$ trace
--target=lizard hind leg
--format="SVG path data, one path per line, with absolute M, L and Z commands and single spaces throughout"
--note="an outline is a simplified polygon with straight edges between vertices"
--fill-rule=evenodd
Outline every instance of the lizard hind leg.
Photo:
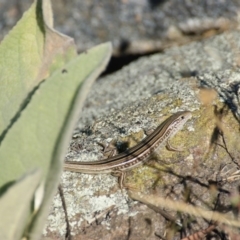
M 115 146 L 112 144 L 107 144 L 99 142 L 96 143 L 103 148 L 102 153 L 103 151 L 103 155 L 107 158 L 109 158 L 116 155 L 117 154 L 117 150 Z
M 114 176 L 119 178 L 118 179 L 119 186 L 121 190 L 125 189 L 134 191 L 135 189 L 135 191 L 138 190 L 133 184 L 126 184 L 125 180 L 126 176 L 126 172 L 118 170 L 119 171 L 115 171 L 111 174 Z
M 180 151 L 178 152 L 183 151 L 183 148 L 181 147 L 173 147 L 170 143 L 168 139 L 167 141 L 166 148 L 170 151 Z

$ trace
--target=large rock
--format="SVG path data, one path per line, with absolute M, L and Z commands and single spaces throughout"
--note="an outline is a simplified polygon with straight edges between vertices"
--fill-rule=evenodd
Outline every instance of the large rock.
M 192 111 L 193 117 L 186 125 L 171 141 L 174 146 L 182 146 L 183 152 L 173 152 L 163 149 L 154 157 L 155 161 L 127 172 L 127 183 L 134 185 L 138 192 L 148 194 L 194 205 L 206 210 L 212 210 L 224 213 L 227 208 L 231 218 L 234 212 L 235 206 L 231 204 L 239 183 L 235 178 L 233 173 L 239 169 L 239 121 L 240 111 L 239 107 L 240 79 L 239 67 L 240 35 L 239 31 L 232 31 L 200 42 L 196 42 L 185 46 L 171 48 L 164 53 L 142 58 L 119 71 L 101 79 L 95 83 L 87 99 L 81 118 L 73 136 L 67 156 L 67 160 L 84 161 L 89 161 L 102 158 L 101 148 L 96 142 L 109 142 L 116 139 L 119 144 L 128 142 L 130 147 L 144 137 L 144 130 L 149 130 L 154 128 L 168 116 L 180 110 L 187 110 Z M 157 239 L 156 234 L 163 237 L 166 230 L 174 235 L 168 239 L 180 238 L 180 232 L 176 232 L 176 228 L 169 227 L 169 219 L 177 219 L 184 227 L 184 231 L 188 235 L 208 227 L 207 221 L 199 217 L 192 217 L 184 213 L 178 214 L 173 209 L 164 209 L 170 217 L 163 216 L 144 205 L 131 199 L 126 190 L 120 191 L 116 178 L 108 174 L 92 175 L 77 173 L 64 172 L 62 176 L 62 185 L 66 203 L 68 215 L 74 239 L 151 239 Z M 64 213 L 59 195 L 56 195 L 44 234 L 49 237 L 56 236 L 63 237 L 66 229 Z M 225 231 L 219 222 L 220 231 Z
M 154 0 L 148 1 L 133 0 L 117 1 L 108 0 L 100 1 L 96 0 L 80 1 L 76 0 L 70 1 L 56 0 L 52 2 L 54 13 L 55 27 L 62 32 L 74 38 L 77 44 L 79 51 L 83 51 L 100 43 L 110 41 L 113 43 L 115 55 L 131 54 L 145 54 L 151 52 L 162 50 L 176 44 L 185 44 L 192 40 L 206 37 L 233 28 L 237 27 L 238 15 L 240 4 L 239 0 L 233 0 L 223 1 L 219 0 L 215 1 L 204 0 L 198 1 L 178 0 L 158 1 Z M 17 1 L 19 0 L 2 0 L 0 4 L 0 39 L 13 27 L 22 14 L 29 6 L 33 0 Z

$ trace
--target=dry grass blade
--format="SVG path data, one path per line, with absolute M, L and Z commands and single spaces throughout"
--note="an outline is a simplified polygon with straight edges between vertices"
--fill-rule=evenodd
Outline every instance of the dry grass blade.
M 158 207 L 166 207 L 173 210 L 183 212 L 187 214 L 189 214 L 193 216 L 200 217 L 204 218 L 210 221 L 219 222 L 217 223 L 222 223 L 236 227 L 240 227 L 240 222 L 232 219 L 226 214 L 223 214 L 218 212 L 207 210 L 205 210 L 199 207 L 195 207 L 183 202 L 177 202 L 170 199 L 163 198 L 152 194 L 147 195 L 134 192 L 129 192 L 130 197 L 135 200 L 139 201 L 145 204 L 150 204 L 154 205 Z

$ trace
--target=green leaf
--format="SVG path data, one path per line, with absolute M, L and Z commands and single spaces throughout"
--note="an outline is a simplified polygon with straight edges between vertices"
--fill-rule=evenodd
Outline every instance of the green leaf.
M 59 147 L 59 138 L 63 133 L 63 128 L 71 122 L 71 131 L 73 130 L 73 126 L 72 122 L 75 122 L 87 93 L 91 85 L 95 79 L 105 67 L 110 57 L 111 48 L 111 44 L 102 44 L 80 55 L 64 67 L 64 71 L 61 69 L 57 71 L 42 84 L 33 96 L 29 104 L 22 112 L 18 120 L 8 132 L 0 147 L 0 157 L 1 161 L 0 176 L 0 187 L 7 182 L 14 180 L 30 169 L 38 167 L 42 169 L 44 177 L 47 175 L 51 160 L 55 155 L 56 147 Z M 68 132 L 67 138 L 63 137 L 66 141 L 64 145 L 69 141 L 70 135 Z M 77 108 L 73 105 L 78 97 Z M 76 110 L 76 114 L 71 112 Z
M 1 113 L 0 120 L 0 159 L 1 163 L 0 174 L 0 191 L 11 191 L 11 183 L 33 169 L 40 169 L 42 174 L 41 182 L 44 190 L 43 196 L 36 212 L 30 211 L 28 203 L 29 197 L 25 189 L 21 200 L 24 204 L 26 193 L 26 210 L 12 208 L 15 216 L 24 216 L 19 228 L 15 227 L 17 234 L 13 237 L 23 235 L 23 227 L 28 226 L 25 232 L 30 239 L 34 239 L 40 236 L 49 209 L 49 205 L 56 190 L 60 176 L 65 153 L 76 121 L 79 116 L 82 106 L 91 85 L 108 63 L 111 53 L 111 44 L 104 44 L 94 48 L 76 57 L 76 53 L 72 39 L 56 32 L 52 27 L 53 23 L 50 1 L 43 1 L 39 0 L 34 3 L 15 27 L 4 40 L 0 47 L 0 68 L 1 72 L 0 79 L 1 83 L 0 94 L 0 109 Z M 8 226 L 9 222 L 2 219 L 2 226 Z M 40 181 L 32 179 L 33 186 L 37 185 Z M 17 217 L 13 225 L 18 225 L 20 221 Z M 32 220 L 29 224 L 26 220 L 26 215 Z M 7 209 L 11 215 L 11 209 Z M 4 199 L 1 195 L 0 201 Z
M 35 191 L 41 179 L 41 173 L 38 169 L 38 171 L 34 171 L 26 175 L 19 180 L 8 188 L 6 192 L 1 196 L 0 201 L 0 214 L 1 218 L 0 225 L 0 239 L 9 240 L 16 240 L 21 238 L 24 231 L 28 222 L 29 214 L 30 212 L 32 199 Z
M 11 127 L 10 122 L 14 122 L 22 108 L 26 99 L 31 91 L 46 77 L 57 68 L 63 65 L 76 56 L 76 51 L 72 39 L 57 32 L 52 27 L 52 12 L 50 4 L 50 1 L 43 1 L 35 1 L 32 5 L 30 9 L 24 14 L 22 18 L 9 34 L 5 37 L 0 46 L 0 81 L 1 85 L 0 90 L 0 136 L 1 134 L 0 141 L 4 137 L 2 134 L 5 129 Z
M 111 54 L 111 46 L 109 43 L 100 45 L 80 55 L 69 63 L 62 69 L 55 72 L 51 77 L 41 84 L 28 105 L 22 112 L 20 117 L 8 132 L 0 148 L 0 157 L 1 161 L 0 176 L 0 186 L 19 177 L 25 172 L 36 167 L 41 169 L 46 182 L 45 191 L 45 198 L 37 216 L 36 221 L 33 225 L 33 231 L 40 231 L 44 219 L 45 219 L 50 201 L 57 186 L 61 171 L 65 152 L 69 142 L 77 117 L 78 117 L 87 93 L 93 82 L 96 78 L 106 66 Z

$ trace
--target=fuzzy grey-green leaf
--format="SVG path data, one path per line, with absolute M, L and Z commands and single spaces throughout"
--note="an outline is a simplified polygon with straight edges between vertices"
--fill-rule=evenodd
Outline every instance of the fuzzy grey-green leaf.
M 41 169 L 43 173 L 43 179 L 46 183 L 45 190 L 46 188 L 43 204 L 40 209 L 39 213 L 36 217 L 36 223 L 32 225 L 34 235 L 39 232 L 46 216 L 49 204 L 57 186 L 61 171 L 65 152 L 76 121 L 79 114 L 87 93 L 92 84 L 97 77 L 106 66 L 111 54 L 111 44 L 107 43 L 96 47 L 82 54 L 73 60 L 64 67 L 64 71 L 60 69 L 43 82 L 32 98 L 26 109 L 22 111 L 21 115 L 18 120 L 9 131 L 0 147 L 0 157 L 1 161 L 0 178 L 0 186 L 14 180 L 19 177 L 25 172 L 36 167 Z
M 51 28 L 51 22 L 52 10 L 46 0 L 42 7 L 41 5 L 41 1 L 35 1 L 17 24 L 4 39 L 1 43 L 0 48 L 0 81 L 1 85 L 0 90 L 0 135 L 10 124 L 11 120 L 21 111 L 22 105 L 30 92 L 36 86 L 53 71 L 55 70 L 57 66 L 62 66 L 76 55 L 75 47 L 73 45 L 73 41 L 70 37 L 60 34 Z
M 13 240 L 20 239 L 22 236 L 28 222 L 29 215 L 31 206 L 31 202 L 33 198 L 34 193 L 37 187 L 40 182 L 41 176 L 41 171 L 33 171 L 25 175 L 19 180 L 8 188 L 6 192 L 0 197 L 0 214 L 1 218 L 0 225 L 0 239 L 9 240 Z
M 73 108 L 73 104 L 83 83 L 84 80 L 90 78 L 92 74 L 96 72 L 99 74 L 106 65 L 106 63 L 109 58 L 111 49 L 110 44 L 103 44 L 88 51 L 88 54 L 83 53 L 64 67 L 64 71 L 61 69 L 57 71 L 41 85 L 32 98 L 30 102 L 17 121 L 9 131 L 0 147 L 1 170 L 0 171 L 0 186 L 8 182 L 20 177 L 23 173 L 32 168 L 38 167 L 42 169 L 44 177 L 46 177 L 57 147 L 59 138 L 67 121 L 75 121 L 68 118 Z M 82 98 L 81 101 L 85 98 L 87 89 L 81 93 Z M 82 102 L 79 102 L 79 109 L 81 109 Z M 97 74 L 93 77 L 97 78 Z M 91 83 L 94 81 L 91 79 Z

